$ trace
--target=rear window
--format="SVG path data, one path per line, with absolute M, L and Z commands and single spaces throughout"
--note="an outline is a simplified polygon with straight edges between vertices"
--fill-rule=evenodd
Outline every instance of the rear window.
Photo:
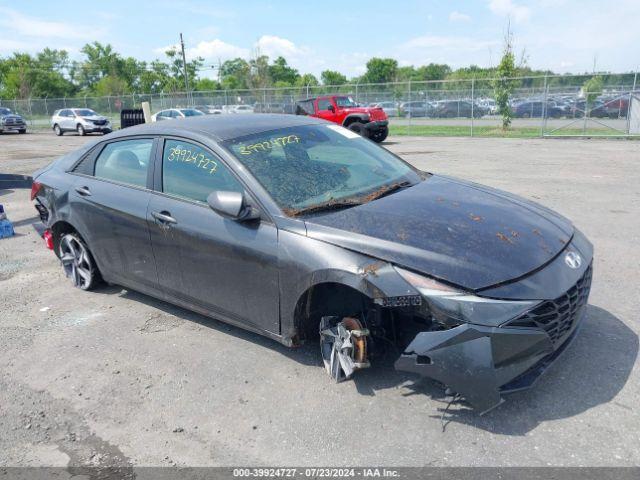
M 145 187 L 147 183 L 147 171 L 150 161 L 152 147 L 153 143 L 153 139 L 137 139 L 109 143 L 102 151 L 96 161 L 95 168 L 95 177 L 141 187 Z
M 305 101 L 301 101 L 297 103 L 296 109 L 296 113 L 299 115 L 313 115 L 314 113 L 313 100 L 307 100 Z
M 200 116 L 204 115 L 201 111 L 194 109 L 184 109 L 180 112 L 186 117 L 196 116 Z

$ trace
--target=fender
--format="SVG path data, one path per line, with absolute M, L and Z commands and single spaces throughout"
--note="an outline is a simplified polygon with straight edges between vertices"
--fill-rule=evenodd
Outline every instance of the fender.
M 421 295 L 399 275 L 390 263 L 318 240 L 311 239 L 303 234 L 282 230 L 279 234 L 280 290 L 280 331 L 283 338 L 283 343 L 288 344 L 297 333 L 297 326 L 294 321 L 297 306 L 311 288 L 325 283 L 334 283 L 346 286 L 356 290 L 374 301 L 397 297 Z M 295 260 L 303 257 L 307 260 L 304 265 Z
M 367 123 L 371 120 L 368 114 L 358 113 L 354 113 L 347 115 L 344 119 L 342 125 L 345 126 L 350 123 L 354 120 L 360 121 L 362 123 Z

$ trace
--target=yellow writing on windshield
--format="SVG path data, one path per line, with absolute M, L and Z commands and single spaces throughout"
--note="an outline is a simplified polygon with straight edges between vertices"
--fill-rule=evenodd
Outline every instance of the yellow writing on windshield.
M 205 156 L 202 152 L 198 153 L 188 149 L 183 149 L 179 147 L 170 148 L 168 158 L 166 159 L 172 162 L 175 161 L 190 164 L 197 168 L 208 170 L 211 175 L 216 172 L 218 164 L 213 160 Z
M 300 138 L 296 135 L 290 135 L 286 136 L 278 137 L 272 139 L 257 143 L 249 145 L 241 145 L 239 151 L 241 155 L 250 155 L 257 152 L 270 152 L 273 147 L 279 146 L 283 146 L 294 143 L 300 143 Z

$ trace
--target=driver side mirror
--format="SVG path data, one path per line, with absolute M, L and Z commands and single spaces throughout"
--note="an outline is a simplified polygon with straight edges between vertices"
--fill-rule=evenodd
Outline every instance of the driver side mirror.
M 232 191 L 213 191 L 207 198 L 207 202 L 211 209 L 224 217 L 239 221 L 245 221 L 260 219 L 260 214 L 259 210 L 246 204 L 245 197 L 243 193 Z
M 332 112 L 335 113 L 335 107 L 333 105 L 329 105 L 327 109 Z

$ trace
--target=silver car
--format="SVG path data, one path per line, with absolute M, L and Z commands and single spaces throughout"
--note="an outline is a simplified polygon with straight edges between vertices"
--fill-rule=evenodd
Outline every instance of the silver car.
M 109 119 L 88 108 L 69 108 L 55 111 L 51 119 L 51 126 L 56 135 L 60 136 L 67 132 L 75 131 L 82 136 L 88 133 L 94 133 L 96 132 L 106 134 L 111 133 L 113 129 L 112 125 Z
M 201 111 L 194 108 L 172 108 L 164 110 L 158 112 L 151 117 L 152 121 L 153 122 L 183 118 L 195 116 L 199 116 L 206 115 Z
M 399 111 L 396 103 L 392 101 L 386 101 L 384 102 L 374 103 L 369 106 L 373 107 L 377 107 L 382 108 L 385 113 L 388 117 L 395 117 L 399 115 Z

